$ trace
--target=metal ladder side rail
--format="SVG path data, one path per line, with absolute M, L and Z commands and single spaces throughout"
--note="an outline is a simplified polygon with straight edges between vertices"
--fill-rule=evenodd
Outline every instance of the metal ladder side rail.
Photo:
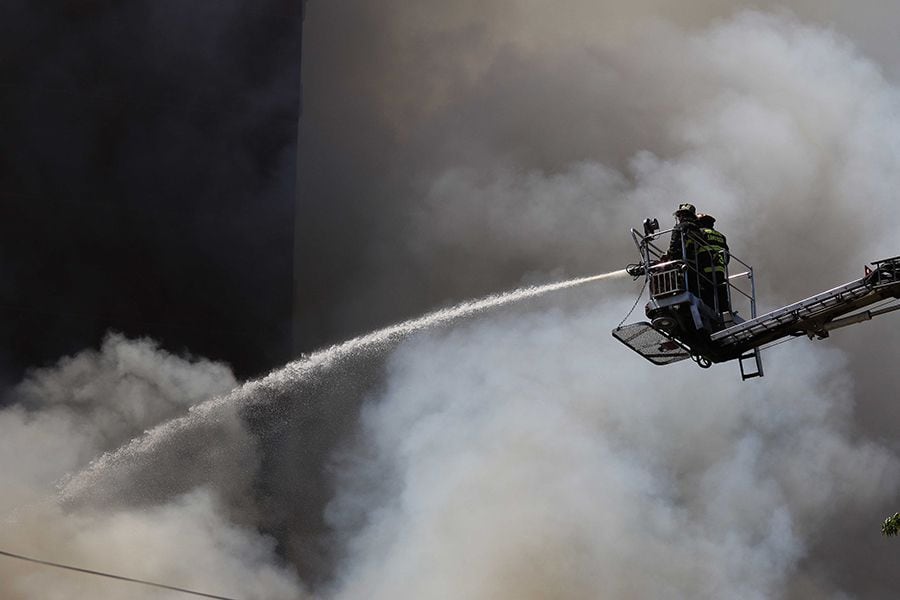
M 711 339 L 726 347 L 742 344 L 763 333 L 806 320 L 812 320 L 829 310 L 839 307 L 843 304 L 853 303 L 871 294 L 872 290 L 868 288 L 858 288 L 848 292 L 841 292 L 830 298 L 819 298 L 814 302 L 805 301 L 806 305 L 797 307 L 793 310 L 774 315 L 770 314 L 768 319 L 760 322 L 745 322 L 740 330 L 733 331 L 725 330 L 718 335 L 714 335 Z M 850 312 L 857 308 L 849 308 Z
M 792 321 L 796 319 L 796 315 L 792 313 L 775 317 L 770 320 L 753 323 L 748 327 L 722 338 L 723 342 L 730 339 L 741 340 L 754 335 L 765 332 Z
M 719 341 L 724 345 L 737 344 L 742 342 L 761 333 L 774 330 L 775 328 L 798 321 L 802 318 L 799 314 L 793 312 L 777 316 L 765 321 L 751 324 L 750 326 L 718 338 L 713 341 Z
M 744 343 L 758 333 L 775 330 L 775 328 L 815 317 L 841 305 L 853 304 L 871 295 L 875 301 L 888 295 L 899 297 L 900 287 L 900 256 L 893 258 L 874 262 L 877 274 L 873 281 L 867 277 L 838 287 L 798 303 L 796 310 L 787 310 L 782 314 L 773 314 L 772 318 L 750 325 L 746 330 L 737 332 L 729 337 L 737 344 L 742 336 Z M 742 381 L 764 375 L 761 357 L 761 347 L 757 345 L 751 349 L 742 351 L 738 357 Z M 888 281 L 882 281 L 881 271 L 888 268 L 890 275 Z M 849 308 L 849 312 L 869 305 L 873 302 L 866 303 Z M 752 360 L 751 366 L 746 364 Z
M 738 344 L 765 332 L 813 318 L 817 315 L 846 303 L 863 297 L 867 294 L 861 294 L 839 302 L 826 300 L 821 302 L 810 304 L 792 311 L 770 317 L 764 321 L 753 323 L 739 331 L 729 333 L 716 339 L 724 345 Z
M 634 228 L 630 230 L 634 242 L 641 256 L 645 272 L 649 272 L 651 266 L 659 266 L 653 264 L 654 260 L 659 260 L 668 252 L 668 248 L 663 249 L 653 243 L 675 233 L 675 227 L 647 234 L 643 234 Z M 716 283 L 714 278 L 701 272 L 699 265 L 699 259 L 696 254 L 692 260 L 687 258 L 687 240 L 693 241 L 697 246 L 705 243 L 703 237 L 693 232 L 687 232 L 687 235 L 681 234 L 680 238 L 682 253 L 681 263 L 685 269 L 683 274 L 687 279 L 693 273 L 698 282 L 703 281 L 708 285 L 714 286 Z M 732 284 L 727 276 L 728 272 L 726 263 L 726 280 L 728 287 L 737 290 L 749 299 L 755 313 L 755 287 L 752 295 L 747 294 Z M 753 281 L 753 267 L 728 251 L 727 256 L 745 267 L 750 280 Z
M 861 279 L 784 307 L 716 333 L 711 336 L 712 341 L 723 341 L 728 338 L 735 338 L 742 334 L 744 338 L 753 328 L 759 328 L 764 331 L 791 321 L 809 317 L 817 311 L 830 308 L 847 302 L 849 297 L 850 301 L 857 300 L 872 292 L 871 288 Z
M 900 256 L 893 257 L 871 262 L 873 266 L 872 271 L 884 271 L 889 273 L 893 276 L 900 276 Z
M 871 292 L 869 288 L 863 287 L 848 291 L 840 292 L 830 297 L 828 297 L 797 307 L 797 309 L 781 315 L 772 316 L 772 319 L 779 325 L 798 320 L 815 316 L 819 312 L 833 308 L 837 306 L 863 298 Z M 772 329 L 764 322 L 750 326 L 750 331 L 758 325 L 764 330 Z
M 779 327 L 772 326 L 768 328 L 759 330 L 755 332 L 744 332 L 740 335 L 720 341 L 721 347 L 725 348 L 742 346 L 754 340 L 766 338 L 774 333 L 778 333 Z M 788 325 L 793 325 L 793 322 L 785 322 L 782 326 Z

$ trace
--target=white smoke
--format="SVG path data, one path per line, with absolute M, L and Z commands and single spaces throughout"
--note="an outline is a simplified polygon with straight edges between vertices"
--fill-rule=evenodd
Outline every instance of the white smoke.
M 406 343 L 389 361 L 389 388 L 366 406 L 363 415 L 364 438 L 354 453 L 343 456 L 342 487 L 328 514 L 348 538 L 350 556 L 336 598 L 519 598 L 666 597 L 767 598 L 784 596 L 788 587 L 813 576 L 800 566 L 810 542 L 833 519 L 864 518 L 899 489 L 900 461 L 881 445 L 855 440 L 849 429 L 853 394 L 840 353 L 824 347 L 785 348 L 769 355 L 767 378 L 757 384 L 742 384 L 735 368 L 696 369 L 692 364 L 656 369 L 608 337 L 610 324 L 626 307 L 619 302 L 591 308 L 592 293 L 581 292 L 581 307 L 498 318 Z M 829 589 L 828 581 L 815 581 L 821 589 Z
M 408 345 L 392 358 L 388 387 L 364 411 L 364 440 L 342 459 L 340 494 L 328 510 L 333 524 L 344 533 L 350 557 L 334 592 L 340 597 L 717 597 L 818 597 L 849 591 L 883 598 L 892 585 L 864 575 L 857 562 L 884 562 L 875 543 L 878 516 L 898 492 L 898 460 L 888 449 L 859 436 L 855 409 L 877 415 L 897 374 L 886 364 L 898 339 L 895 328 L 868 331 L 856 344 L 815 346 L 796 341 L 767 355 L 767 376 L 761 383 L 737 384 L 735 371 L 719 368 L 705 374 L 672 366 L 660 372 L 609 340 L 608 331 L 626 309 L 623 302 L 616 311 L 586 310 L 498 322 Z M 590 35 L 623 25 L 589 19 L 603 11 L 577 2 L 577 10 L 520 21 L 521 12 L 487 27 L 490 50 L 472 43 L 459 53 L 466 85 L 443 87 L 439 100 L 429 104 L 419 148 L 436 144 L 433 176 L 424 178 L 411 255 L 434 282 L 501 278 L 517 259 L 537 269 L 566 264 L 580 272 L 629 260 L 627 228 L 646 216 L 666 216 L 681 201 L 717 215 L 735 253 L 756 265 L 764 311 L 862 275 L 862 263 L 896 254 L 900 160 L 897 88 L 846 37 L 786 14 L 744 12 L 699 28 L 631 17 L 614 35 Z M 855 549 L 836 556 L 819 542 L 831 529 Z M 637 129 L 615 147 L 622 121 Z M 863 379 L 859 361 L 882 365 Z M 650 145 L 637 145 L 649 129 Z
M 99 352 L 90 350 L 60 360 L 57 366 L 34 370 L 10 394 L 13 404 L 0 412 L 0 470 L 3 474 L 4 492 L 0 505 L 6 551 L 101 571 L 209 592 L 251 598 L 297 598 L 301 587 L 296 575 L 276 559 L 274 540 L 233 521 L 222 499 L 248 483 L 234 471 L 220 477 L 213 489 L 200 487 L 153 504 L 160 490 L 134 490 L 135 496 L 145 496 L 150 506 L 104 510 L 105 501 L 64 509 L 55 502 L 57 487 L 109 449 L 113 449 L 154 426 L 186 413 L 189 407 L 231 390 L 237 384 L 228 366 L 201 359 L 191 360 L 168 354 L 150 340 L 129 340 L 115 333 L 106 337 Z M 5 559 L 0 560 L 1 597 L 5 600 L 75 597 L 108 598 L 157 598 L 159 591 Z M 247 437 L 239 420 L 224 413 L 221 438 L 204 440 L 210 448 L 233 450 L 234 438 Z M 197 456 L 181 456 L 165 468 L 189 473 Z
M 54 506 L 42 505 L 4 523 L 6 545 L 15 544 L 21 553 L 76 566 L 228 597 L 254 599 L 294 599 L 304 597 L 301 584 L 290 566 L 280 565 L 275 552 L 275 541 L 253 529 L 240 526 L 228 519 L 213 493 L 200 489 L 164 504 L 143 510 L 87 511 L 64 513 Z M 5 558 L 0 568 L 4 583 L 1 598 L 8 599 L 67 598 L 160 598 L 162 593 L 155 588 L 18 562 Z M 166 597 L 183 597 L 169 592 Z
M 36 500 L 50 493 L 59 480 L 82 469 L 102 452 L 116 448 L 148 428 L 185 412 L 188 407 L 233 388 L 237 384 L 228 366 L 204 360 L 189 361 L 162 351 L 150 340 L 128 340 L 117 334 L 110 334 L 99 351 L 87 350 L 75 356 L 61 359 L 55 367 L 32 370 L 19 385 L 9 393 L 9 407 L 0 412 L 0 469 L 3 473 L 5 493 L 0 501 L 0 510 L 8 510 L 24 502 Z M 41 448 L 36 452 L 22 451 L 33 446 Z
M 895 255 L 893 228 L 899 215 L 894 191 L 900 187 L 900 126 L 896 118 L 900 97 L 875 64 L 861 56 L 850 41 L 834 32 L 801 23 L 792 17 L 746 12 L 697 33 L 659 24 L 634 30 L 627 42 L 599 37 L 586 45 L 595 51 L 594 65 L 565 53 L 551 53 L 526 64 L 539 74 L 515 82 L 520 89 L 505 92 L 528 97 L 550 71 L 569 74 L 559 85 L 595 101 L 597 108 L 575 112 L 582 128 L 573 137 L 595 141 L 597 150 L 565 164 L 533 167 L 534 159 L 501 153 L 503 135 L 492 130 L 454 132 L 487 149 L 474 154 L 476 163 L 446 166 L 429 182 L 417 220 L 415 254 L 423 265 L 455 248 L 467 255 L 486 254 L 496 258 L 473 267 L 500 277 L 508 261 L 524 258 L 533 265 L 563 262 L 584 271 L 602 255 L 627 258 L 628 238 L 623 226 L 637 225 L 644 216 L 659 216 L 664 224 L 677 203 L 688 201 L 717 217 L 736 254 L 749 259 L 763 272 L 763 294 L 773 305 L 847 278 L 865 262 Z M 623 157 L 626 167 L 601 162 L 609 143 L 593 122 L 604 122 L 605 96 L 584 81 L 593 72 L 617 68 L 628 74 L 621 86 L 638 97 L 633 112 L 644 116 L 657 135 L 650 145 Z M 502 56 L 494 66 L 499 71 L 525 68 Z M 566 129 L 548 135 L 554 144 L 567 137 Z M 834 244 L 836 235 L 849 240 L 849 246 Z M 545 92 L 556 107 L 556 91 Z M 543 147 L 536 140 L 529 150 Z

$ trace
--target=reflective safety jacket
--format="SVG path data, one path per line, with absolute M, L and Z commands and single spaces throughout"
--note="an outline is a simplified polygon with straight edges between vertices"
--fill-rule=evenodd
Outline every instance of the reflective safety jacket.
M 725 273 L 725 268 L 730 259 L 726 238 L 724 235 L 712 228 L 700 228 L 700 236 L 703 241 L 702 245 L 698 249 L 698 264 L 702 272 L 707 273 L 718 272 Z

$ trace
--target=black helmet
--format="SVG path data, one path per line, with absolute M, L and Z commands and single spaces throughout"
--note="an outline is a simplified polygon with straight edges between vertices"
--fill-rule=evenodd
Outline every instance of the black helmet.
M 716 219 L 711 215 L 703 213 L 698 213 L 697 218 L 698 224 L 702 227 L 708 227 L 710 228 L 714 226 Z
M 692 217 L 696 217 L 696 209 L 693 204 L 685 203 L 681 203 L 678 208 L 673 214 L 674 216 L 683 218 L 687 216 Z

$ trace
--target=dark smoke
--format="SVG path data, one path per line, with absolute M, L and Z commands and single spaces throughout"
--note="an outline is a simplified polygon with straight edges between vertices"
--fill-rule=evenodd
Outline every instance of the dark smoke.
M 753 598 L 894 597 L 897 545 L 877 534 L 881 517 L 896 510 L 900 465 L 892 431 L 894 321 L 864 325 L 823 342 L 794 341 L 767 353 L 767 378 L 742 384 L 731 365 L 700 372 L 690 364 L 654 369 L 610 338 L 608 332 L 630 307 L 636 288 L 586 288 L 413 338 L 391 353 L 358 355 L 314 372 L 303 359 L 169 420 L 102 458 L 93 447 L 71 466 L 62 506 L 46 499 L 61 475 L 55 466 L 17 471 L 23 501 L 4 507 L 14 540 L 49 558 L 94 557 L 109 569 L 129 570 L 132 556 L 163 557 L 132 574 L 252 597 L 392 598 L 699 597 Z M 333 3 L 310 6 L 304 67 L 307 74 L 298 273 L 302 348 L 363 331 L 436 304 L 518 284 L 618 268 L 633 257 L 626 230 L 648 214 L 663 217 L 685 198 L 716 214 L 736 253 L 757 266 L 766 309 L 858 276 L 864 261 L 895 253 L 898 95 L 891 69 L 878 67 L 891 53 L 891 38 L 853 39 L 862 21 L 891 18 L 894 9 L 875 7 L 864 17 L 833 4 L 795 4 L 796 14 L 740 12 L 726 2 L 634 3 L 619 8 L 578 1 L 561 8 L 509 0 L 483 3 Z M 38 447 L 69 436 L 70 418 L 44 420 L 45 409 L 15 406 L 2 413 L 11 438 Z M 68 580 L 31 578 L 29 572 L 0 562 L 15 599 L 74 592 Z M 55 548 L 48 521 L 69 533 L 70 545 Z M 206 557 L 193 573 L 178 568 L 194 556 Z M 98 584 L 80 595 L 114 594 Z

